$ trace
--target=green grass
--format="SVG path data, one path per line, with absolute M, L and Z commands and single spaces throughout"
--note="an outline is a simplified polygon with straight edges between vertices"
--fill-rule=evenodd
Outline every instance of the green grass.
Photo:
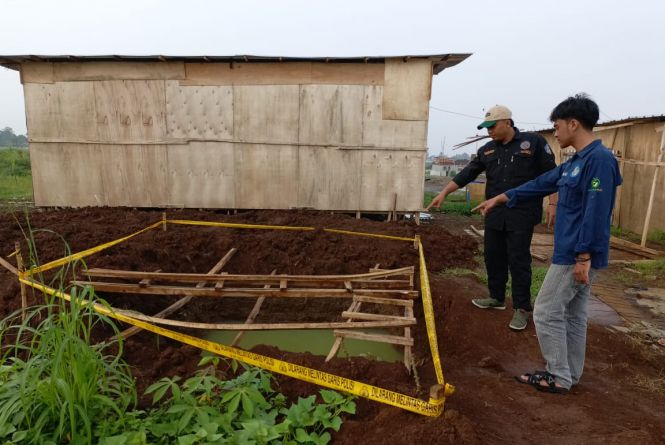
M 665 259 L 657 259 L 655 260 L 650 260 L 635 262 L 631 266 L 637 270 L 645 274 L 656 275 L 665 275 Z
M 32 181 L 29 155 L 28 150 L 20 149 L 0 149 L 0 201 L 17 200 L 32 200 Z
M 481 217 L 477 212 L 472 213 L 471 210 L 472 209 L 479 204 L 479 202 L 473 201 L 467 203 L 465 195 L 461 193 L 449 195 L 443 203 L 440 209 L 433 208 L 429 211 L 436 212 L 441 212 L 449 214 L 457 214 L 466 216 Z M 424 206 L 427 207 L 432 201 L 437 194 L 432 192 L 425 192 L 424 197 Z
M 611 226 L 611 235 L 631 242 L 639 244 L 641 241 L 641 235 L 626 229 Z M 656 229 L 649 232 L 647 236 L 647 240 L 650 241 L 662 243 L 665 243 L 665 230 Z
M 488 279 L 487 274 L 484 268 L 478 271 L 474 271 L 470 269 L 460 268 L 450 268 L 442 271 L 440 275 L 444 277 L 449 277 L 472 276 L 482 284 L 487 285 L 488 283 Z M 541 287 L 547 272 L 548 268 L 547 266 L 538 266 L 532 268 L 532 281 L 530 290 L 531 296 L 531 301 L 533 304 Z M 512 294 L 512 281 L 510 275 L 508 281 L 506 288 L 506 294 L 509 298 Z

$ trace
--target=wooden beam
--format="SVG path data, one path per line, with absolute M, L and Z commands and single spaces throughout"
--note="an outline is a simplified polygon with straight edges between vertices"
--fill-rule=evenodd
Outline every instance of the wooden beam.
M 71 283 L 81 286 L 91 286 L 97 291 L 113 293 L 145 294 L 150 295 L 190 295 L 194 297 L 278 297 L 301 298 L 323 298 L 346 297 L 350 298 L 354 295 L 345 289 L 328 289 L 324 288 L 316 289 L 299 289 L 231 288 L 219 289 L 153 285 L 141 287 L 136 284 L 115 283 L 84 281 L 75 280 Z M 414 299 L 418 297 L 418 291 L 410 290 L 370 289 L 354 290 L 354 294 L 382 297 L 405 297 Z
M 334 333 L 343 337 L 376 342 L 395 344 L 398 345 L 413 346 L 414 343 L 412 338 L 407 338 L 399 336 L 375 334 L 369 334 L 361 332 L 343 330 L 341 329 L 336 329 Z
M 4 258 L 0 257 L 0 265 L 4 267 L 10 272 L 18 276 L 19 272 L 17 268 L 10 263 L 5 260 Z
M 390 327 L 402 327 L 408 325 L 409 321 L 395 320 L 350 322 L 317 322 L 279 323 L 244 324 L 240 323 L 200 323 L 166 319 L 149 316 L 133 311 L 114 309 L 117 313 L 140 320 L 162 325 L 174 326 L 192 329 L 211 330 L 228 330 L 232 331 L 263 330 L 286 330 L 309 329 L 335 329 L 339 328 L 350 329 L 360 329 Z
M 22 282 L 20 282 L 21 308 L 22 312 L 21 313 L 22 320 L 25 321 L 26 317 L 27 301 L 27 292 L 26 285 Z M 22 256 L 20 244 L 19 242 L 15 242 L 15 247 L 17 263 L 17 269 L 21 274 L 25 270 Z
M 155 318 L 163 318 L 177 311 L 191 300 L 191 296 L 185 296 L 163 310 L 154 315 Z M 214 274 L 219 272 L 224 267 L 237 251 L 237 248 L 232 248 L 210 269 L 209 274 Z M 120 337 L 126 339 L 140 332 L 141 328 L 133 326 L 118 334 L 115 338 Z M 200 288 L 204 287 L 207 283 L 201 282 L 195 285 Z
M 614 248 L 628 252 L 647 258 L 652 258 L 663 253 L 662 252 L 649 248 L 640 245 L 614 236 L 610 236 L 610 246 Z
M 394 305 L 409 307 L 413 307 L 413 300 L 412 300 L 385 298 L 372 297 L 359 295 L 354 295 L 354 301 L 377 304 Z
M 341 283 L 345 281 L 360 282 L 397 275 L 410 275 L 415 269 L 411 266 L 404 268 L 385 270 L 363 274 L 339 275 L 281 275 L 277 276 L 269 275 L 250 275 L 230 274 L 222 276 L 218 274 L 174 273 L 162 273 L 134 271 L 92 268 L 87 270 L 87 276 L 94 277 L 119 278 L 136 280 L 149 279 L 156 281 L 197 282 L 203 281 L 214 282 L 222 280 L 229 281 L 250 281 L 254 283 L 263 285 L 267 284 L 278 285 L 281 280 L 286 280 L 290 283 L 310 283 L 314 282 L 327 283 Z
M 360 312 L 345 311 L 341 314 L 343 318 L 353 319 L 372 320 L 378 320 L 387 321 L 392 320 L 396 321 L 399 320 L 416 324 L 416 319 L 412 317 L 396 316 L 380 314 L 376 314 Z

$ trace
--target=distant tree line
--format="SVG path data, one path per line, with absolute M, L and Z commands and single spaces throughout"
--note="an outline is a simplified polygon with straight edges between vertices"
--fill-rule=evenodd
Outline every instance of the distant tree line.
M 6 127 L 0 131 L 0 147 L 28 147 L 28 138 L 24 135 L 16 135 L 11 127 Z

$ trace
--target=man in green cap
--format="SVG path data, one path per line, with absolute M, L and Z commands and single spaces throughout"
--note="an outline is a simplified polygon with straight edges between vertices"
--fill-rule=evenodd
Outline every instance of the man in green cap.
M 531 311 L 531 258 L 530 247 L 534 228 L 542 219 L 543 198 L 533 198 L 511 208 L 501 205 L 496 207 L 485 216 L 484 256 L 488 277 L 489 297 L 471 300 L 475 306 L 482 309 L 505 309 L 506 288 L 509 270 L 512 278 L 512 301 L 514 313 L 508 327 L 514 330 L 526 329 Z M 521 132 L 515 127 L 511 112 L 506 106 L 496 105 L 488 110 L 482 123 L 478 125 L 478 129 L 486 128 L 491 141 L 481 147 L 474 158 L 434 199 L 428 208 L 439 208 L 449 194 L 473 181 L 480 173 L 485 172 L 487 180 L 485 194 L 486 199 L 490 199 L 531 180 L 556 167 L 553 153 L 544 138 L 538 134 Z M 548 225 L 554 220 L 556 208 L 556 194 L 549 197 L 547 215 Z

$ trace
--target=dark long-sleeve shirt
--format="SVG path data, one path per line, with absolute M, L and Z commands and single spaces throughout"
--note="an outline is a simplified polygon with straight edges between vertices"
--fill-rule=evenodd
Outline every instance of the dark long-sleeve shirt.
M 485 193 L 486 199 L 492 198 L 535 178 L 543 173 L 556 167 L 552 151 L 543 137 L 534 133 L 521 133 L 517 129 L 514 138 L 506 144 L 496 141 L 491 141 L 483 146 L 478 150 L 477 155 L 453 180 L 459 187 L 464 187 L 481 173 L 486 172 L 487 181 Z M 542 197 L 521 200 L 519 204 L 512 208 L 508 208 L 502 205 L 495 208 L 485 219 L 485 226 L 491 228 L 499 230 L 530 230 L 542 219 Z
M 510 198 L 507 207 L 514 207 L 521 201 L 545 196 L 558 191 L 559 195 L 555 227 L 553 263 L 563 265 L 575 264 L 575 256 L 580 253 L 591 253 L 591 267 L 596 268 L 607 268 L 608 262 L 611 216 L 617 188 L 622 182 L 617 161 L 612 153 L 601 144 L 600 140 L 596 140 L 577 153 L 567 162 L 529 182 L 505 193 Z

